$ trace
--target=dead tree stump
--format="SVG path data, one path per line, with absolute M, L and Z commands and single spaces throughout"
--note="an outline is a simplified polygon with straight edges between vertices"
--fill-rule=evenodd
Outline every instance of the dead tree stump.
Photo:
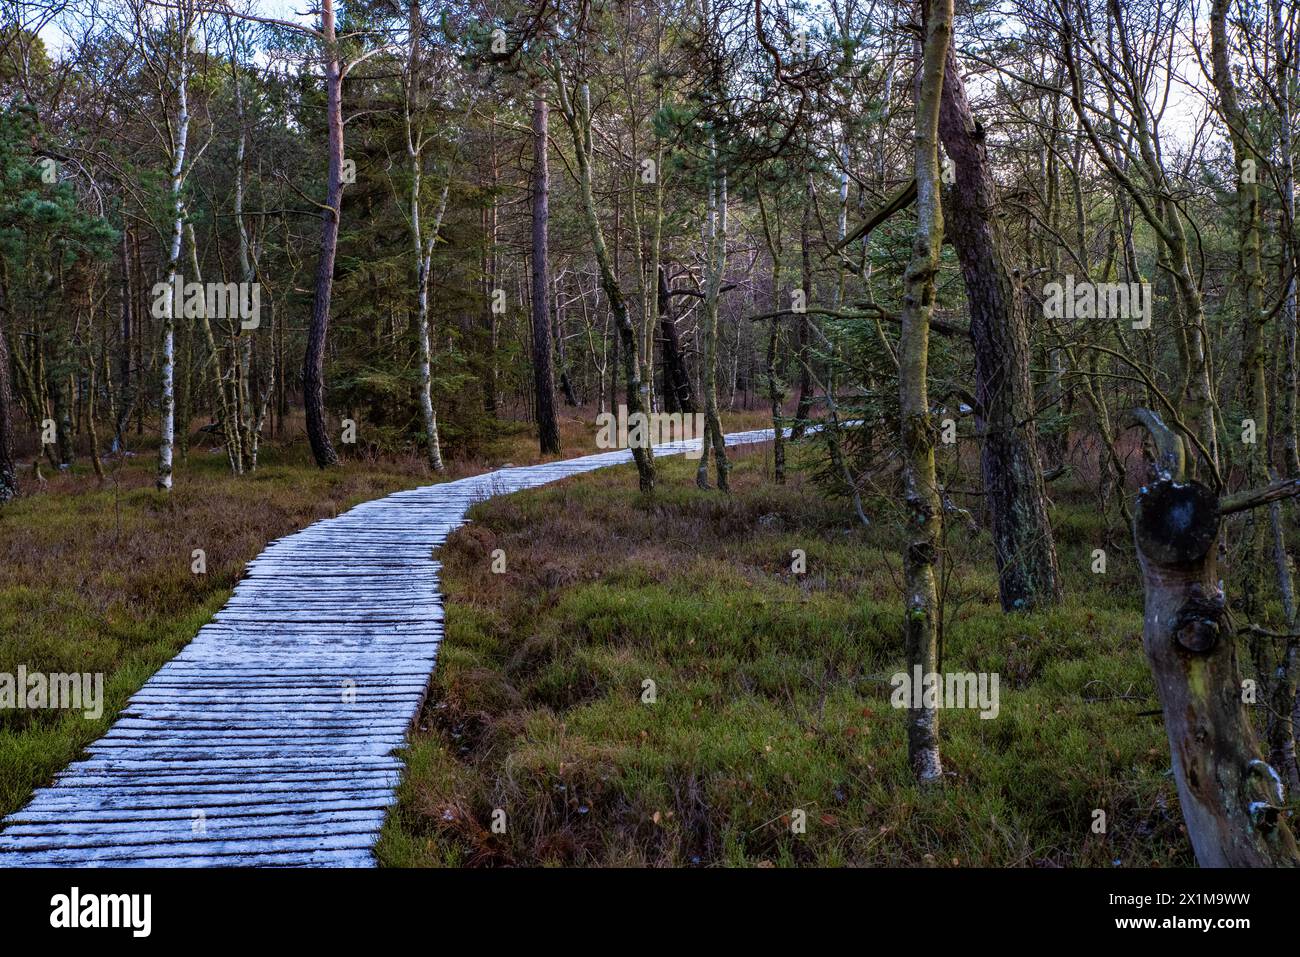
M 1263 758 L 1245 708 L 1235 640 L 1226 615 L 1224 594 L 1215 572 L 1221 507 L 1216 494 L 1199 482 L 1163 478 L 1139 492 L 1133 530 L 1145 586 L 1144 646 L 1162 705 L 1177 786 L 1188 833 L 1199 864 L 1204 867 L 1251 867 L 1300 865 L 1294 838 L 1282 814 L 1283 792 L 1281 779 Z

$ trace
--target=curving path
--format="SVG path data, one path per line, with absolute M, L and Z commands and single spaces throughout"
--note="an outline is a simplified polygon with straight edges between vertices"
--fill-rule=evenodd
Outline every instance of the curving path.
M 477 501 L 632 460 L 629 450 L 621 450 L 559 462 L 516 468 L 401 492 L 366 503 L 272 543 L 252 562 L 224 608 L 135 694 L 110 730 L 19 811 L 7 818 L 0 833 L 0 866 L 373 866 L 372 848 L 394 795 L 403 764 L 394 756 L 423 700 L 444 626 L 437 563 L 431 556 Z M 771 429 L 727 435 L 727 445 L 768 441 Z M 700 445 L 698 440 L 656 446 L 657 455 L 679 454 Z

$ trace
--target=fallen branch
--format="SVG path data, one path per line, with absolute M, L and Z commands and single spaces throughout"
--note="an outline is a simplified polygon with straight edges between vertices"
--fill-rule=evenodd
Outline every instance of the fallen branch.
M 1229 514 L 1255 508 L 1298 495 L 1300 495 L 1300 479 L 1289 479 L 1274 482 L 1261 488 L 1241 492 L 1222 498 L 1219 504 L 1220 515 Z
M 914 176 L 905 184 L 889 196 L 883 205 L 875 211 L 860 225 L 832 248 L 833 253 L 868 234 L 882 223 L 898 212 L 910 206 L 917 199 L 917 182 Z
M 1250 624 L 1239 629 L 1238 634 L 1255 636 L 1256 637 L 1291 641 L 1300 639 L 1300 633 L 1285 633 L 1275 632 L 1264 628 L 1256 624 Z

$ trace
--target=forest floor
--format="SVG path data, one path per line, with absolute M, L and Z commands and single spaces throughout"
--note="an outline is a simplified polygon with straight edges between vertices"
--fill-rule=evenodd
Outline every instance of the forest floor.
M 770 446 L 733 452 L 732 497 L 695 489 L 692 460 L 664 459 L 655 499 L 642 500 L 627 466 L 479 504 L 441 552 L 448 627 L 428 701 L 406 753 L 409 769 L 376 853 L 387 865 L 601 864 L 1190 865 L 1159 715 L 1140 645 L 1140 586 L 1130 549 L 1110 544 L 1108 574 L 1091 574 L 1091 550 L 1107 536 L 1088 493 L 1055 484 L 1053 518 L 1069 599 L 1055 611 L 1006 617 L 998 610 L 989 536 L 949 523 L 942 671 L 998 672 L 1001 713 L 990 721 L 969 710 L 941 713 L 948 787 L 929 795 L 914 788 L 905 763 L 904 712 L 890 707 L 889 676 L 902 667 L 899 544 L 889 494 L 864 503 L 877 522 L 864 530 L 846 503 L 829 499 L 797 468 L 783 487 L 770 480 Z M 105 672 L 104 716 L 18 710 L 0 713 L 0 815 L 11 812 L 105 731 L 124 702 L 224 604 L 243 567 L 267 542 L 368 499 L 432 481 L 417 458 L 357 457 L 326 473 L 315 468 L 301 439 L 265 445 L 258 474 L 233 478 L 219 450 L 196 446 L 179 466 L 170 496 L 152 489 L 153 450 L 107 462 L 109 480 L 101 486 L 84 461 L 0 511 L 0 671 Z M 494 447 L 469 461 L 451 461 L 446 479 L 539 459 L 531 430 L 518 424 Z M 564 458 L 595 451 L 594 412 L 563 417 Z M 758 411 L 725 418 L 727 432 L 766 425 Z M 507 553 L 507 573 L 490 573 L 494 547 Z M 792 550 L 807 552 L 807 573 L 791 573 Z M 195 548 L 206 551 L 207 574 L 190 572 Z M 790 833 L 794 810 L 806 812 L 806 834 Z M 505 834 L 491 833 L 495 809 L 507 811 Z M 645 679 L 655 681 L 655 704 L 642 703 Z M 1096 809 L 1106 812 L 1106 833 L 1093 831 Z
M 533 430 L 523 423 L 504 423 L 504 436 L 474 458 L 449 459 L 446 473 L 433 477 L 416 456 L 345 455 L 340 467 L 326 471 L 316 469 L 297 423 L 290 423 L 293 441 L 263 443 L 258 471 L 245 477 L 231 476 L 223 451 L 202 441 L 176 462 L 174 488 L 169 494 L 155 491 L 156 446 L 141 441 L 133 454 L 105 460 L 106 481 L 99 482 L 84 454 L 70 470 L 55 472 L 43 461 L 44 484 L 36 484 L 29 467 L 22 472 L 24 495 L 0 509 L 0 672 L 103 673 L 103 715 L 88 720 L 81 711 L 0 709 L 0 818 L 21 807 L 31 795 L 105 732 L 127 700 L 225 604 L 245 565 L 269 542 L 360 503 L 403 489 L 476 474 L 507 464 L 522 465 L 540 461 Z M 594 409 L 561 411 L 562 458 L 597 452 Z M 766 416 L 754 411 L 724 418 L 728 430 L 762 427 Z M 192 572 L 194 549 L 205 551 L 206 574 Z
M 642 499 L 626 467 L 479 504 L 441 552 L 448 627 L 428 701 L 406 754 L 408 770 L 376 853 L 386 866 L 603 865 L 1187 866 L 1193 863 L 1183 828 L 1157 701 L 1141 648 L 1140 580 L 1130 548 L 1108 545 L 1107 574 L 1092 573 L 1092 549 L 1107 536 L 1086 492 L 1053 485 L 1053 518 L 1068 599 L 1053 611 L 1008 616 L 999 611 L 990 537 L 949 523 L 941 671 L 999 673 L 1000 714 L 985 721 L 973 710 L 940 713 L 946 787 L 926 794 L 914 785 L 906 763 L 905 711 L 891 707 L 889 676 L 903 668 L 900 545 L 889 496 L 865 502 L 880 520 L 864 530 L 846 503 L 829 500 L 797 470 L 784 487 L 770 481 L 770 445 L 735 454 L 731 497 L 695 489 L 691 460 L 665 459 L 654 500 Z M 508 557 L 505 574 L 492 574 L 490 554 L 500 547 Z M 807 573 L 791 572 L 794 549 L 806 551 Z M 806 816 L 805 833 L 791 833 L 796 809 Z M 496 810 L 504 811 L 504 834 L 492 831 Z M 645 703 L 645 679 L 654 681 L 654 703 Z

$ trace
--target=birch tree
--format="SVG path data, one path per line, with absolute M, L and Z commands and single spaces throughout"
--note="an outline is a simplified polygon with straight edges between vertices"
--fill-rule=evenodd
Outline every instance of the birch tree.
M 943 217 L 939 195 L 940 172 L 938 154 L 939 109 L 952 26 L 953 0 L 929 0 L 924 18 L 925 26 L 915 98 L 914 164 L 917 188 L 916 223 L 911 259 L 905 273 L 899 349 L 900 422 L 902 433 L 904 500 L 908 534 L 903 556 L 906 598 L 904 641 L 909 676 L 918 668 L 924 676 L 938 673 L 937 648 L 939 614 L 935 567 L 940 536 L 941 504 L 938 491 L 934 447 L 934 426 L 930 414 L 927 381 L 929 334 L 943 234 Z M 937 708 L 915 689 L 908 710 L 908 754 L 912 769 L 920 784 L 941 782 L 943 771 L 939 748 Z
M 410 179 L 409 218 L 411 249 L 414 262 L 417 337 L 419 342 L 419 401 L 425 429 L 427 463 L 431 471 L 440 473 L 444 469 L 437 416 L 432 393 L 432 360 L 429 297 L 429 287 L 433 253 L 438 240 L 450 193 L 451 177 L 449 172 L 442 185 L 427 239 L 423 235 L 422 192 L 424 157 L 428 139 L 425 124 L 423 84 L 425 80 L 421 50 L 423 27 L 420 2 L 412 0 L 409 11 L 407 72 L 404 105 L 404 122 Z
M 175 128 L 168 127 L 168 151 L 171 159 L 170 188 L 173 216 L 167 267 L 168 292 L 163 299 L 162 320 L 162 358 L 160 439 L 156 483 L 160 490 L 169 491 L 173 483 L 173 461 L 176 401 L 175 390 L 175 297 L 172 292 L 176 287 L 182 250 L 185 219 L 183 188 L 185 184 L 187 150 L 191 117 L 188 96 L 190 72 L 191 38 L 195 15 L 191 7 L 184 4 L 176 8 L 176 29 L 179 40 L 175 78 L 176 116 Z

